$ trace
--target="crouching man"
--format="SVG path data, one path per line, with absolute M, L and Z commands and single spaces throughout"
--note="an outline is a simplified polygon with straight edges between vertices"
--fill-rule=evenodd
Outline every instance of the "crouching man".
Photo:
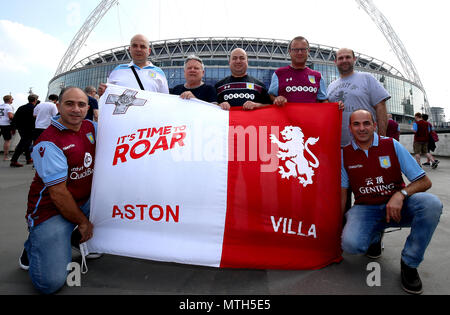
M 85 119 L 89 107 L 87 95 L 78 88 L 68 88 L 61 92 L 57 106 L 60 115 L 52 118 L 50 127 L 44 131 L 37 141 L 32 154 L 36 170 L 36 174 L 31 185 L 28 197 L 28 208 L 26 217 L 28 222 L 29 236 L 19 262 L 22 269 L 28 269 L 32 282 L 36 289 L 45 294 L 50 294 L 54 293 L 64 286 L 68 274 L 67 267 L 72 260 L 71 241 L 72 233 L 77 226 L 81 237 L 77 240 L 82 243 L 90 239 L 93 235 L 93 226 L 88 219 L 90 210 L 89 204 L 95 157 L 96 129 L 94 123 Z
M 344 213 L 347 194 L 347 189 L 351 188 L 355 195 L 355 205 L 345 214 L 346 220 L 342 236 L 342 249 L 349 254 L 364 254 L 371 250 L 372 257 L 380 256 L 382 250 L 381 239 L 384 229 L 392 227 L 411 227 L 410 235 L 407 239 L 401 255 L 401 283 L 404 290 L 409 293 L 422 294 L 422 283 L 417 271 L 418 267 L 423 260 L 425 251 L 439 222 L 443 207 L 441 201 L 435 196 L 426 192 L 431 186 L 431 182 L 425 173 L 405 148 L 398 142 L 390 138 L 379 137 L 375 132 L 376 124 L 370 112 L 363 110 L 357 110 L 351 114 L 349 127 L 354 139 L 352 143 L 342 149 L 342 185 L 341 194 L 342 209 Z M 406 186 L 402 177 L 402 172 L 411 183 Z

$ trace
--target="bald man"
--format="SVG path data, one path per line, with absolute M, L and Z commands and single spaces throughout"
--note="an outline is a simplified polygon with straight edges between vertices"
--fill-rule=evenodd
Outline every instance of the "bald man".
M 355 205 L 345 213 L 346 222 L 342 235 L 342 249 L 348 254 L 366 254 L 372 246 L 371 252 L 375 253 L 374 245 L 378 250 L 378 255 L 372 255 L 371 258 L 378 258 L 382 254 L 381 239 L 384 229 L 394 227 L 411 227 L 410 234 L 401 253 L 401 283 L 404 290 L 412 294 L 422 294 L 422 284 L 417 269 L 424 258 L 424 254 L 436 228 L 439 222 L 443 206 L 441 201 L 434 195 L 425 192 L 433 185 L 426 174 L 407 150 L 398 142 L 394 139 L 380 136 L 375 132 L 377 125 L 371 113 L 365 110 L 357 110 L 351 114 L 348 128 L 352 134 L 354 140 L 342 149 L 341 190 L 341 206 L 344 213 L 347 194 L 347 189 L 351 188 L 355 195 Z M 404 181 L 403 175 L 409 180 L 408 186 Z
M 231 75 L 218 82 L 215 86 L 217 93 L 218 105 L 224 110 L 230 110 L 231 107 L 236 107 L 241 106 L 245 110 L 251 110 L 271 104 L 271 101 L 266 88 L 265 84 L 253 77 L 247 74 L 248 64 L 248 59 L 247 54 L 242 48 L 236 48 L 231 53 L 229 63 Z
M 390 95 L 378 80 L 372 75 L 368 73 L 354 71 L 354 66 L 357 59 L 353 50 L 346 48 L 342 48 L 337 51 L 336 55 L 335 64 L 340 74 L 340 78 L 330 84 L 327 90 L 328 98 L 330 102 L 343 102 L 345 106 L 343 117 L 341 143 L 341 148 L 347 145 L 353 140 L 347 125 L 350 116 L 352 112 L 358 109 L 364 109 L 370 112 L 377 123 L 379 135 L 386 136 L 386 131 L 388 122 L 386 102 L 392 97 Z
M 149 91 L 169 94 L 168 82 L 162 69 L 153 65 L 149 60 L 151 49 L 149 45 L 149 40 L 144 35 L 138 34 L 131 39 L 129 51 L 132 58 L 132 62 L 128 64 L 122 64 L 115 68 L 110 74 L 108 78 L 108 83 L 116 85 Z M 106 84 L 101 84 L 98 88 L 98 94 L 102 96 L 106 88 Z

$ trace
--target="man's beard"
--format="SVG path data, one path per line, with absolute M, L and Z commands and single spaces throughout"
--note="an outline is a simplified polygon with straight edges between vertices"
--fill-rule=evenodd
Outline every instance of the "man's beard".
M 354 71 L 354 67 L 355 66 L 351 65 L 346 69 L 345 69 L 342 67 L 338 68 L 340 74 L 343 75 L 352 73 Z

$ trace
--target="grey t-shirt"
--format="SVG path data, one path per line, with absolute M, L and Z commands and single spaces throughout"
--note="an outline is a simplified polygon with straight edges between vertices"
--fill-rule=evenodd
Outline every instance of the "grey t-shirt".
M 375 106 L 379 103 L 392 97 L 390 95 L 386 90 L 371 74 L 362 72 L 356 72 L 348 77 L 338 79 L 330 84 L 327 90 L 328 98 L 330 102 L 337 102 L 341 101 L 345 104 L 345 109 L 343 114 L 342 129 L 341 147 L 348 145 L 351 141 L 352 137 L 348 127 L 350 115 L 356 110 L 363 109 L 370 111 L 376 121 L 376 115 Z

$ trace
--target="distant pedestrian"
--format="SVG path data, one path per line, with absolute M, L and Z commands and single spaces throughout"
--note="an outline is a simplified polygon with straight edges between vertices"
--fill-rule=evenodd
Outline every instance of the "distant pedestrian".
M 30 148 L 32 144 L 35 125 L 34 108 L 38 101 L 39 96 L 31 93 L 28 97 L 28 104 L 21 106 L 16 112 L 13 119 L 12 124 L 15 129 L 17 129 L 21 138 L 16 148 L 10 163 L 10 167 L 23 167 L 22 163 L 18 163 L 18 159 L 22 153 L 25 153 L 26 161 L 27 164 L 32 164 Z
M 11 95 L 7 95 L 3 97 L 4 104 L 0 104 L 0 135 L 2 135 L 4 140 L 4 144 L 3 148 L 4 152 L 4 156 L 3 161 L 8 161 L 11 159 L 8 157 L 13 131 L 11 126 L 11 122 L 14 116 L 14 111 L 12 105 L 14 99 Z
M 436 165 L 440 163 L 440 161 L 434 158 L 431 152 L 434 152 L 436 148 L 436 143 L 432 136 L 431 137 L 431 132 L 435 131 L 434 130 L 434 127 L 428 122 L 428 118 L 429 118 L 428 114 L 422 114 L 422 119 L 428 123 L 431 129 L 430 135 L 428 139 L 428 152 L 431 157 L 433 157 L 434 161 L 435 161 Z M 427 166 L 431 166 L 432 164 L 431 160 L 428 155 L 427 158 L 427 162 L 426 162 L 421 165 Z
M 436 169 L 439 163 L 435 161 L 433 156 L 429 153 L 428 149 L 428 145 L 431 128 L 430 124 L 426 121 L 423 120 L 421 113 L 415 113 L 415 121 L 413 125 L 413 130 L 415 134 L 414 137 L 414 152 L 417 163 L 421 166 L 421 155 L 424 153 L 431 162 L 432 169 Z
M 42 134 L 43 131 L 48 128 L 51 122 L 51 118 L 57 115 L 58 111 L 56 105 L 58 100 L 58 96 L 54 94 L 49 96 L 49 102 L 43 102 L 36 105 L 33 112 L 33 116 L 35 117 L 35 128 L 33 137 L 33 141 L 36 141 L 38 137 Z
M 392 118 L 392 114 L 388 114 L 388 123 L 386 132 L 386 136 L 394 139 L 398 141 L 401 141 L 399 140 L 400 136 L 400 127 L 398 123 Z

